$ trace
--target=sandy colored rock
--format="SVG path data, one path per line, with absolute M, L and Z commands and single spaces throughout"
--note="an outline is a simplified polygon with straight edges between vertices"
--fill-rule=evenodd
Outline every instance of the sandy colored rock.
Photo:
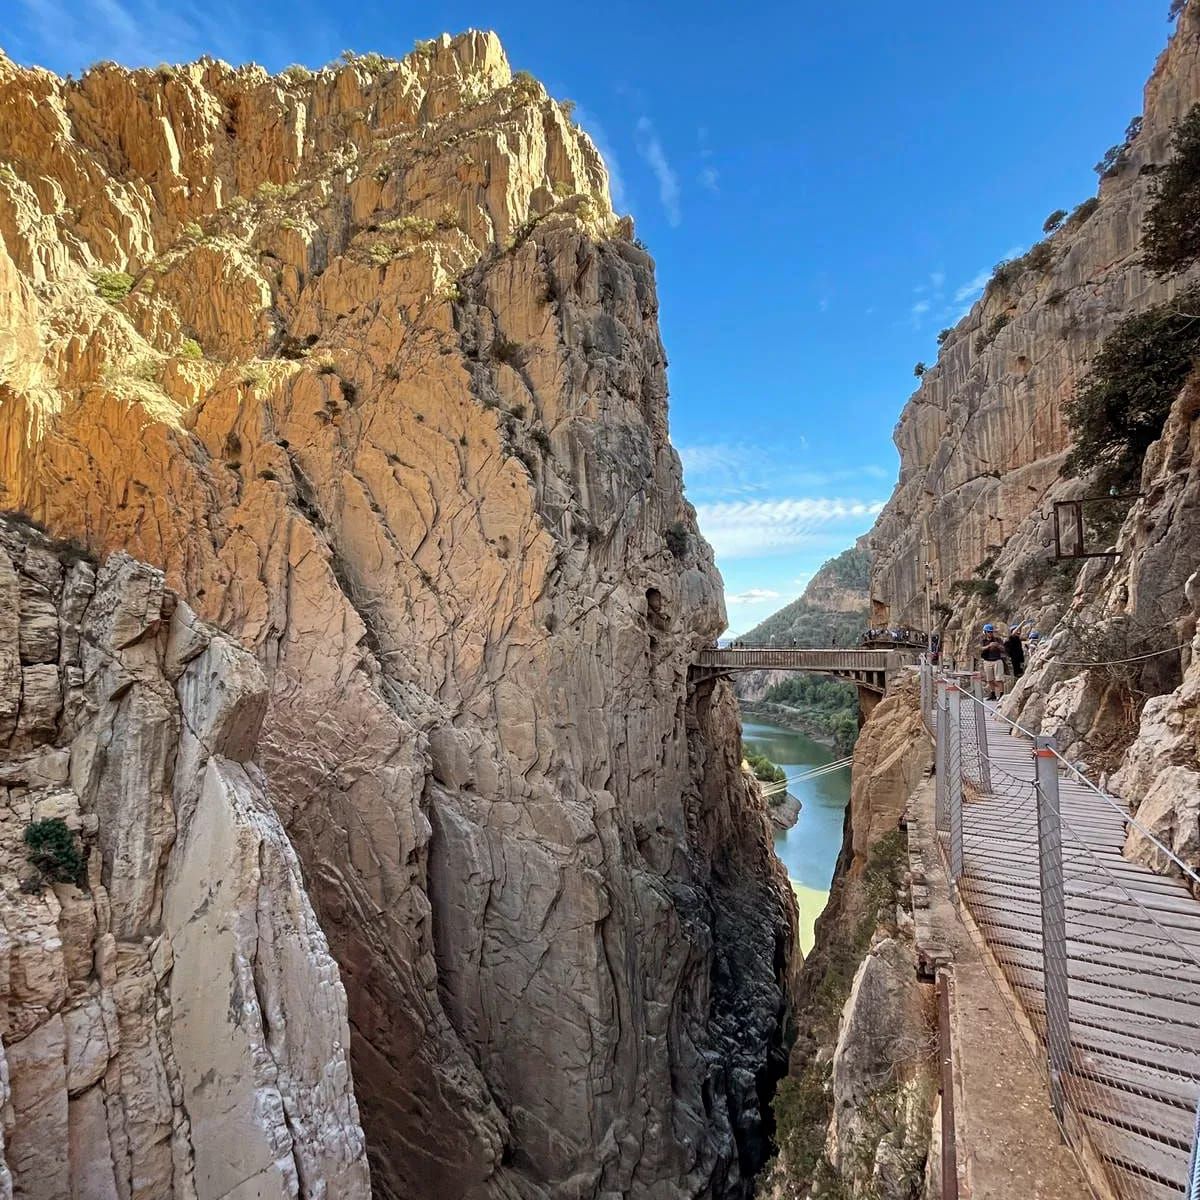
M 159 929 L 164 876 L 187 833 L 204 750 L 241 760 L 237 718 L 201 729 L 172 705 L 176 679 L 186 696 L 241 691 L 210 649 L 199 652 L 160 584 L 255 655 L 269 690 L 257 754 L 262 790 L 293 846 L 348 996 L 353 1070 L 378 1196 L 549 1197 L 747 1195 L 768 1147 L 762 1100 L 781 1063 L 794 908 L 762 807 L 740 777 L 736 711 L 723 684 L 696 692 L 687 666 L 725 624 L 720 581 L 682 493 L 680 463 L 667 438 L 665 366 L 651 259 L 611 208 L 606 171 L 592 142 L 537 82 L 512 73 L 494 34 L 437 38 L 401 61 L 360 59 L 298 79 L 202 59 L 167 78 L 102 65 L 74 84 L 0 60 L 0 226 L 14 327 L 3 336 L 0 504 L 23 508 L 100 555 L 119 550 L 163 571 L 158 583 L 125 560 L 103 570 L 87 615 L 116 651 L 105 663 L 81 641 L 82 674 L 113 734 L 149 768 L 133 780 L 112 756 L 72 754 L 71 786 L 93 788 L 114 935 L 133 941 Z M 139 1153 L 158 1171 L 169 1124 L 157 1109 L 138 1122 Z M 130 294 L 110 304 L 96 295 L 95 269 L 133 274 Z M 164 1078 L 133 1011 L 123 1017 L 147 1079 Z M 110 570 L 122 573 L 120 614 L 103 593 Z M 126 825 L 110 822 L 128 793 Z

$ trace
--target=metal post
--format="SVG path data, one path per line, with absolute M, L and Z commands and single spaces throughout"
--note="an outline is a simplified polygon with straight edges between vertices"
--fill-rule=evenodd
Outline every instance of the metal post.
M 983 702 L 982 675 L 977 672 L 972 675 L 972 693 L 975 701 L 972 706 L 974 710 L 976 741 L 979 758 L 978 766 L 979 774 L 978 780 L 981 791 L 986 794 L 991 794 L 992 788 L 987 729 L 986 711 Z
M 1065 907 L 1059 786 L 1054 738 L 1038 736 L 1035 740 L 1036 783 L 1039 841 L 1039 864 L 1047 1043 L 1052 1107 L 1061 1124 L 1064 1114 L 1064 1086 L 1070 1058 L 1070 1029 Z
M 1190 1159 L 1187 1179 L 1186 1200 L 1200 1200 L 1200 1103 L 1198 1103 L 1193 1132 L 1193 1144 Z
M 957 886 L 963 871 L 963 803 L 961 729 L 961 693 L 957 684 L 950 684 L 946 690 L 947 709 L 946 776 L 946 788 L 949 816 L 950 848 L 950 877 L 953 884 Z
M 927 727 L 931 724 L 931 676 L 930 665 L 926 656 L 922 655 L 920 661 L 920 689 L 922 718 Z
M 935 762 L 935 805 L 936 827 L 939 832 L 949 831 L 949 817 L 946 801 L 947 794 L 946 779 L 948 723 L 945 704 L 946 680 L 938 679 L 936 686 L 936 711 Z

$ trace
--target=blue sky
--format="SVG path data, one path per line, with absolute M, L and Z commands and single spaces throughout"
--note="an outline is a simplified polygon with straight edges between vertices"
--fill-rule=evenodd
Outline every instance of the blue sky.
M 663 335 L 670 362 L 672 433 L 684 461 L 687 488 L 726 579 L 731 629 L 742 631 L 796 595 L 815 567 L 867 529 L 896 476 L 892 428 L 913 386 L 913 364 L 936 357 L 935 333 L 970 307 L 996 261 L 1036 241 L 1045 215 L 1095 192 L 1094 163 L 1141 109 L 1141 88 L 1166 40 L 1168 0 L 1016 0 L 980 5 L 931 0 L 902 5 L 795 0 L 791 3 L 525 3 L 332 4 L 326 0 L 260 0 L 255 6 L 218 0 L 186 7 L 166 0 L 5 0 L 0 40 L 15 59 L 73 73 L 99 58 L 149 65 L 212 53 L 233 62 L 322 65 L 346 48 L 401 56 L 415 39 L 475 27 L 497 29 L 515 67 L 533 71 L 559 98 L 571 98 L 612 167 L 617 208 L 631 213 L 657 262 Z

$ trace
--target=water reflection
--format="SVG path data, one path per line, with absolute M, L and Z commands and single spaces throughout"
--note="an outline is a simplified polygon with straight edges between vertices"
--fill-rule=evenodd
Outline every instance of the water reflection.
M 800 936 L 802 949 L 806 952 L 812 947 L 812 926 L 826 902 L 841 841 L 844 810 L 849 800 L 850 769 L 840 770 L 798 784 L 791 781 L 813 767 L 836 760 L 838 755 L 801 733 L 749 718 L 743 723 L 743 736 L 746 744 L 764 753 L 781 767 L 789 777 L 789 790 L 803 804 L 799 820 L 792 829 L 780 832 L 775 838 L 775 850 L 788 871 L 800 906 Z

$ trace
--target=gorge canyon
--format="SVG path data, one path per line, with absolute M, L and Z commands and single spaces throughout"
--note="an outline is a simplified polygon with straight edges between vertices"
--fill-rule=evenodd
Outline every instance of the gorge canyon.
M 150 70 L 100 62 L 76 79 L 0 60 L 0 1200 L 932 1200 L 941 1194 L 935 995 L 914 933 L 926 891 L 920 849 L 909 833 L 933 760 L 912 677 L 896 678 L 859 734 L 838 874 L 808 962 L 797 950 L 796 899 L 773 845 L 768 806 L 744 767 L 737 700 L 729 682 L 691 669 L 727 627 L 723 585 L 672 448 L 653 259 L 613 204 L 607 166 L 566 103 L 510 64 L 495 33 L 472 31 L 421 41 L 404 59 L 353 53 L 322 69 L 231 66 L 214 58 Z M 854 641 L 863 625 L 937 625 L 947 655 L 968 659 L 983 620 L 1028 621 L 1047 641 L 1003 709 L 1109 782 L 1174 853 L 1200 863 L 1200 385 L 1181 385 L 1115 520 L 1097 532 L 1112 557 L 1054 562 L 1053 505 L 1096 493 L 1098 475 L 1063 473 L 1074 439 L 1070 401 L 1121 322 L 1188 294 L 1198 268 L 1156 274 L 1144 262 L 1143 229 L 1182 122 L 1200 100 L 1200 12 L 1188 2 L 1146 88 L 1145 108 L 1089 199 L 995 278 L 941 345 L 895 428 L 901 475 L 872 532 L 818 573 L 803 597 L 759 627 L 763 635 Z M 1126 854 L 1169 873 L 1154 842 L 1131 834 Z M 742 676 L 742 695 L 760 700 L 781 675 Z M 1124 674 L 1094 659 L 1137 660 Z
M 746 1197 L 769 1148 L 769 1101 L 783 1062 L 795 903 L 772 849 L 763 805 L 741 772 L 735 701 L 724 682 L 688 687 L 691 653 L 725 626 L 720 580 L 687 502 L 667 432 L 665 368 L 651 260 L 611 208 L 605 169 L 591 142 L 530 75 L 513 75 L 495 35 L 474 32 L 424 43 L 402 61 L 364 55 L 316 73 L 200 62 L 155 72 L 101 64 L 74 82 L 0 58 L 0 506 L 38 522 L 4 527 L 3 756 L 8 1192 L 27 1197 Z M 56 817 L 79 833 L 87 876 L 30 884 L 19 841 L 26 822 Z M 66 1143 L 80 1151 L 48 1173 L 45 1156 Z

